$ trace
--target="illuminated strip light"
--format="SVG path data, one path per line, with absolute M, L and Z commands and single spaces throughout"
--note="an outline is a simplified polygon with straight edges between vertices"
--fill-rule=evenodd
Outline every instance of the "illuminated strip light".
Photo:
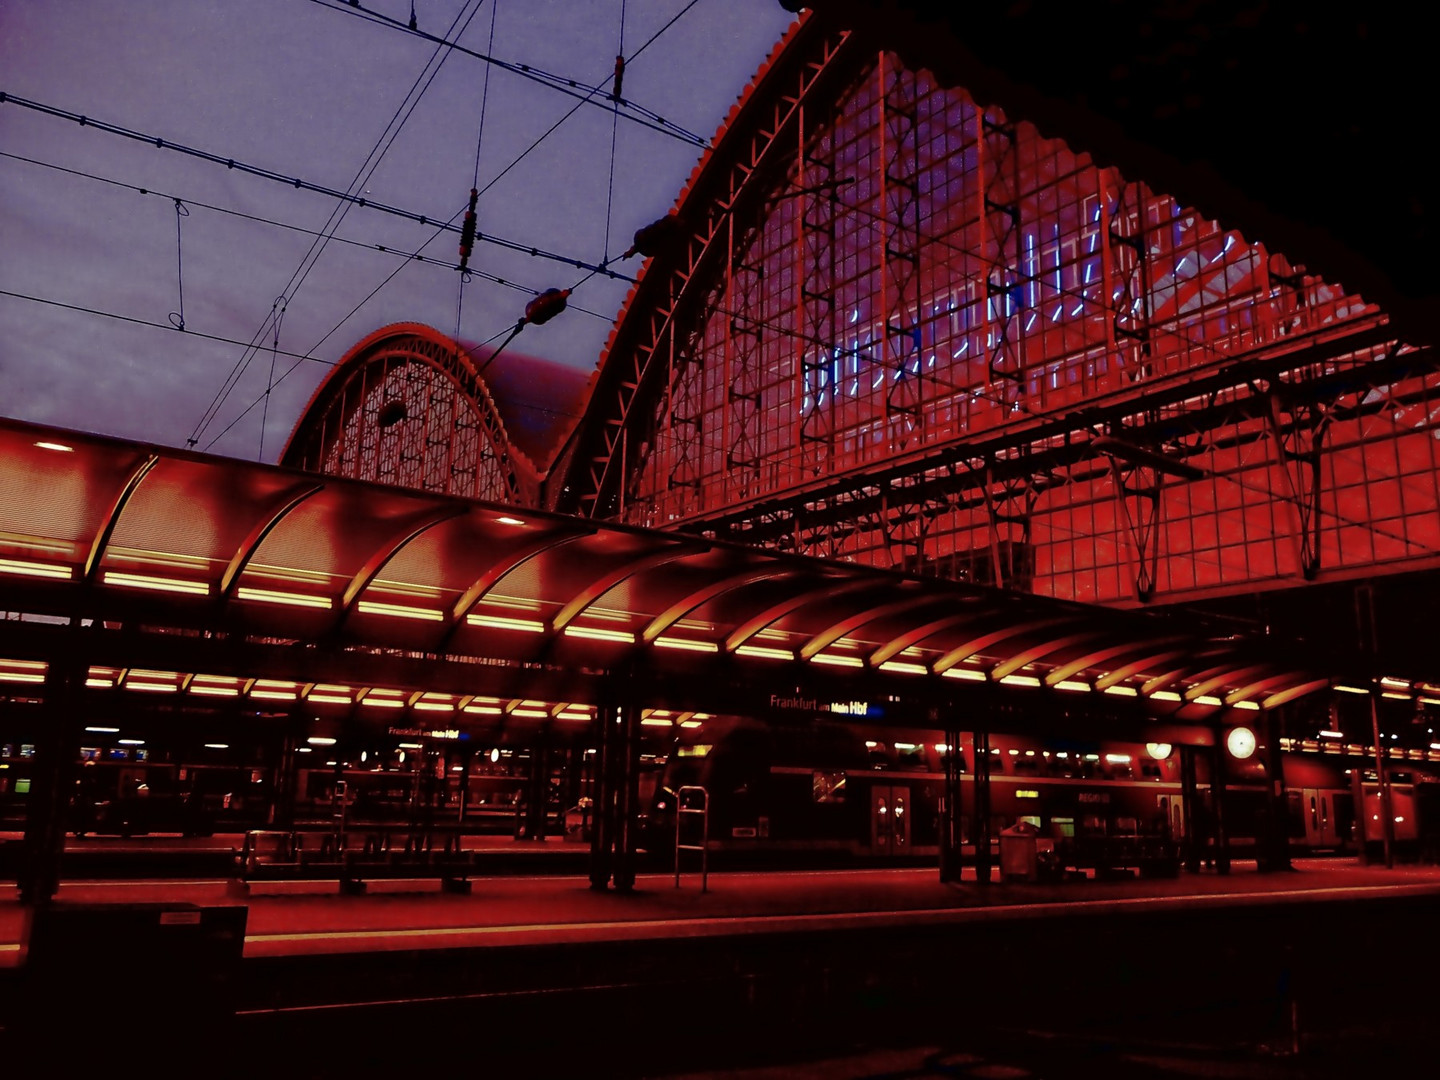
M 45 679 L 45 674 L 33 672 L 0 672 L 0 682 L 23 683 L 43 683 Z
M 317 736 L 312 736 L 307 739 L 307 743 L 313 746 L 332 746 L 336 744 L 337 740 L 333 737 Z
M 1152 701 L 1179 702 L 1183 699 L 1180 694 L 1173 691 L 1159 690 L 1150 695 Z
M 310 702 L 328 704 L 341 704 L 348 705 L 353 703 L 350 697 L 332 694 L 323 694 L 313 692 L 306 696 L 306 701 Z
M 641 720 L 641 726 L 664 727 L 672 727 L 674 722 L 668 719 L 656 718 L 646 718 Z
M 1259 711 L 1261 707 L 1259 703 L 1251 700 L 1243 700 L 1235 703 L 1233 707 L 1239 709 L 1250 711 Z
M 188 689 L 190 693 L 203 696 L 232 697 L 238 697 L 240 693 L 240 688 L 214 685 L 196 684 L 192 682 Z
M 225 743 L 205 743 L 204 747 L 208 749 L 222 750 L 229 749 L 229 744 Z
M 687 729 L 694 729 L 702 726 L 702 721 L 693 719 L 679 722 L 681 727 Z
M 544 719 L 549 717 L 549 712 L 545 710 L 530 709 L 522 708 L 517 708 L 511 711 L 511 715 L 518 717 L 527 718 Z
M 454 703 L 418 701 L 411 707 L 418 711 L 454 711 L 455 707 Z
M 1129 686 L 1117 685 L 1113 685 L 1106 688 L 1104 692 L 1115 696 L 1138 697 L 1138 691 L 1136 688 Z
M 397 744 L 399 749 L 415 751 L 422 750 L 424 749 L 424 745 L 420 743 L 405 742 Z
M 24 576 L 62 579 L 69 580 L 73 575 L 73 569 L 69 566 L 8 559 L 0 559 L 0 572 Z
M 568 710 L 564 710 L 555 715 L 558 719 L 573 720 L 588 720 L 592 719 L 592 714 L 584 712 L 577 712 Z
M 1041 680 L 1034 676 L 1015 674 L 1011 674 L 1003 677 L 998 681 L 1003 685 L 1037 687 L 1041 685 Z
M 118 734 L 120 730 L 118 727 L 102 726 L 87 726 L 84 730 L 89 733 L 106 734 Z
M 1391 677 L 1381 677 L 1380 682 L 1383 686 L 1396 689 L 1409 689 L 1411 685 L 1409 681 Z
M 907 674 L 930 674 L 929 670 L 925 665 L 896 661 L 886 661 L 879 665 L 879 670 L 883 671 Z
M 735 651 L 736 655 L 767 659 L 788 660 L 795 660 L 793 651 L 759 646 L 747 645 L 740 645 Z
M 1340 739 L 1344 737 L 1342 732 L 1327 729 L 1318 732 L 1318 737 L 1323 738 Z
M 85 684 L 88 688 L 106 689 L 110 689 L 114 688 L 116 684 L 113 679 L 107 679 L 100 677 L 88 677 Z
M 237 591 L 237 599 L 292 606 L 328 609 L 333 606 L 333 601 L 329 597 L 247 587 L 241 586 Z
M 1105 755 L 1105 762 L 1113 764 L 1131 764 L 1132 758 L 1129 754 L 1109 753 Z
M 987 678 L 985 672 L 969 668 L 961 668 L 953 667 L 947 669 L 941 674 L 945 677 L 964 680 L 986 682 Z
M 861 668 L 865 665 L 863 659 L 857 656 L 842 655 L 822 652 L 809 657 L 812 663 L 857 668 Z M 885 670 L 891 665 L 882 663 L 881 669 Z
M 1431 705 L 1440 705 L 1440 698 L 1423 695 L 1419 695 L 1416 700 L 1422 704 Z
M 134 746 L 141 746 L 145 744 L 145 739 L 120 739 L 116 741 L 121 745 Z
M 464 706 L 463 711 L 470 714 L 489 715 L 499 715 L 503 713 L 503 709 L 498 706 L 492 705 L 479 705 L 472 704 Z
M 1090 692 L 1093 688 L 1088 684 L 1083 682 L 1072 680 L 1062 680 L 1055 684 L 1054 689 L 1075 692 Z
M 138 691 L 166 693 L 177 692 L 179 687 L 173 684 L 141 682 L 134 682 L 127 680 L 125 684 L 126 689 Z
M 297 693 L 292 691 L 257 689 L 252 689 L 248 695 L 252 698 L 257 699 L 272 700 L 295 701 L 298 697 Z
M 1402 693 L 1390 691 L 1383 691 L 1381 695 L 1384 698 L 1398 700 L 1411 700 L 1411 696 L 1407 693 Z
M 1369 690 L 1365 688 L 1354 687 L 1341 684 L 1335 684 L 1334 690 L 1347 693 L 1356 694 L 1368 694 Z
M 630 643 L 635 642 L 635 633 L 628 631 L 623 631 L 597 627 L 569 625 L 564 628 L 565 635 L 582 638 Z
M 365 613 L 430 621 L 443 621 L 444 615 L 440 610 L 362 600 L 358 604 L 358 610 Z
M 543 633 L 546 629 L 545 624 L 535 620 L 476 614 L 468 614 L 467 621 L 470 625 L 501 629 L 516 630 L 539 633 Z
M 68 445 L 49 441 L 38 441 L 33 444 L 37 448 L 66 453 L 73 452 L 73 447 Z
M 660 636 L 653 641 L 654 646 L 666 648 L 715 653 L 719 651 L 718 643 L 690 639 Z
M 169 592 L 199 595 L 209 595 L 210 585 L 205 582 L 166 578 L 112 571 L 107 571 L 104 576 L 104 581 L 108 584 L 154 591 Z
M 1200 695 L 1193 700 L 1193 704 L 1215 707 L 1221 707 L 1224 703 L 1221 699 L 1212 695 Z
M 403 699 L 387 697 L 373 697 L 368 695 L 362 699 L 360 703 L 364 705 L 385 708 L 402 708 L 406 705 Z

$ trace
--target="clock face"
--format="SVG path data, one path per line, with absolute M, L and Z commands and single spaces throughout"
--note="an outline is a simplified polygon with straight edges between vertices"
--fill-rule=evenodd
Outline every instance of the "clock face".
M 1245 759 L 1251 756 L 1256 748 L 1256 739 L 1254 733 L 1247 727 L 1238 727 L 1231 730 L 1227 736 L 1226 745 L 1231 755 L 1238 759 Z

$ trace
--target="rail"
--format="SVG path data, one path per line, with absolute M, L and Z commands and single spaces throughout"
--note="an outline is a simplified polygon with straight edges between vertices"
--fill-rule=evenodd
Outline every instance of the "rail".
M 675 794 L 675 887 L 680 888 L 682 851 L 699 851 L 701 855 L 701 867 L 702 893 L 708 891 L 708 791 L 702 786 L 689 785 L 678 788 Z M 701 841 L 697 844 L 682 843 L 682 824 L 688 816 L 699 816 Z M 699 806 L 686 806 L 686 795 L 699 795 Z

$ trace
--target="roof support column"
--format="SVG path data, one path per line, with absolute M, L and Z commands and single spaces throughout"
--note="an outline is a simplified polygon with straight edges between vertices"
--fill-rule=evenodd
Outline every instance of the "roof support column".
M 1196 764 L 1197 746 L 1178 746 L 1180 775 L 1183 831 L 1180 838 L 1183 845 L 1182 852 L 1184 871 L 1192 874 L 1200 872 L 1201 850 L 1206 838 L 1201 827 L 1203 812 L 1197 799 Z
M 1259 840 L 1262 845 L 1259 867 L 1261 871 L 1291 870 L 1288 842 L 1288 810 L 1283 758 L 1280 747 L 1283 725 L 1283 709 L 1267 709 L 1262 715 L 1262 729 L 1265 751 L 1267 827 Z
M 595 777 L 595 817 L 592 837 L 590 879 L 592 889 L 605 890 L 612 880 L 617 891 L 626 892 L 633 890 L 636 877 L 636 858 L 639 806 L 640 727 L 641 709 L 634 701 L 630 679 L 618 678 L 610 700 L 597 709 L 598 738 Z
M 1216 873 L 1227 876 L 1231 870 L 1229 841 L 1225 818 L 1227 755 L 1224 732 L 1217 730 L 1212 749 L 1211 770 L 1211 802 L 1214 848 L 1213 857 Z
M 991 761 L 989 732 L 975 731 L 973 736 L 974 780 L 974 814 L 972 826 L 977 884 L 989 885 L 992 866 L 992 845 L 990 771 Z
M 964 760 L 960 741 L 961 733 L 954 729 L 953 720 L 948 722 L 944 737 L 945 749 L 942 754 L 945 772 L 943 793 L 940 805 L 939 842 L 939 861 L 940 879 L 942 883 L 957 882 L 961 880 L 963 862 L 961 857 L 963 833 L 961 815 L 962 783 Z
M 73 793 L 81 722 L 78 697 L 88 667 L 73 630 L 69 636 L 71 647 L 54 652 L 47 670 L 33 781 L 27 805 L 21 864 L 17 878 L 20 903 L 32 907 L 48 904 L 57 892 L 71 797 Z

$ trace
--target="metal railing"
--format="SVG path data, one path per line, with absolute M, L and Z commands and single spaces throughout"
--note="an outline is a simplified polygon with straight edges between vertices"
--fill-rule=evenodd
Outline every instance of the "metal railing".
M 701 855 L 702 892 L 708 891 L 708 791 L 702 786 L 688 785 L 678 788 L 675 794 L 675 887 L 680 888 L 682 851 L 699 851 Z M 698 815 L 700 819 L 700 844 L 682 843 L 682 825 L 688 815 L 692 817 Z M 698 796 L 699 806 L 687 805 L 687 795 Z

